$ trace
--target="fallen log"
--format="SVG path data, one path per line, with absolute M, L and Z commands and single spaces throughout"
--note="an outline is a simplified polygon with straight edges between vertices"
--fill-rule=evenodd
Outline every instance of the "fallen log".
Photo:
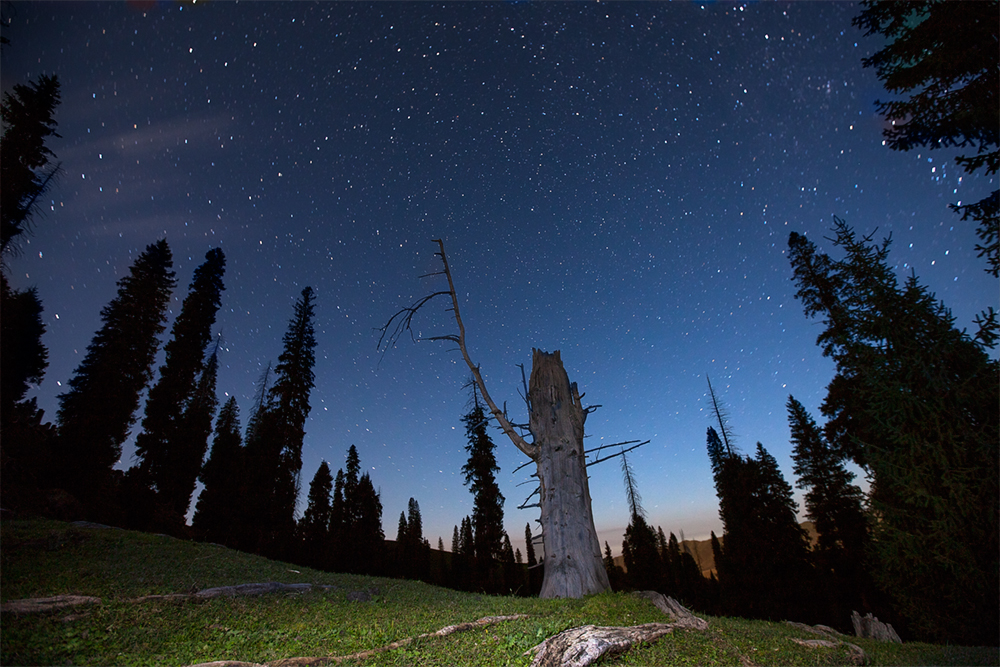
M 101 599 L 97 597 L 78 595 L 60 595 L 43 598 L 31 598 L 6 602 L 0 605 L 0 611 L 7 613 L 45 613 L 82 605 L 101 604 Z

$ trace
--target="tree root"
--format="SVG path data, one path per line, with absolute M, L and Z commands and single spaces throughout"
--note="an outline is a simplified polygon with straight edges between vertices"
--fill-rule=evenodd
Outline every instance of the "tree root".
M 794 643 L 811 648 L 836 648 L 840 646 L 846 646 L 849 652 L 849 660 L 851 665 L 868 665 L 868 659 L 863 649 L 854 644 L 840 639 L 840 633 L 824 625 L 811 626 L 801 623 L 786 621 L 787 625 L 822 637 L 825 639 L 818 639 L 804 640 L 796 638 L 791 638 Z
M 706 630 L 709 624 L 703 619 L 697 617 L 673 599 L 653 591 L 636 592 L 637 596 L 651 600 L 655 606 L 674 619 L 670 624 L 655 623 L 626 627 L 604 627 L 588 625 L 567 630 L 547 639 L 527 652 L 535 655 L 531 667 L 587 667 L 604 656 L 613 656 L 626 651 L 637 644 L 653 641 L 677 629 Z
M 216 661 L 192 665 L 188 667 L 320 667 L 331 664 L 337 664 L 350 660 L 363 660 L 377 654 L 404 647 L 418 640 L 447 636 L 456 633 L 491 625 L 505 621 L 527 618 L 527 614 L 517 614 L 506 616 L 491 616 L 472 621 L 444 627 L 434 632 L 426 633 L 396 641 L 381 647 L 341 656 L 307 657 L 297 657 L 282 659 L 261 664 L 255 663 L 232 661 Z

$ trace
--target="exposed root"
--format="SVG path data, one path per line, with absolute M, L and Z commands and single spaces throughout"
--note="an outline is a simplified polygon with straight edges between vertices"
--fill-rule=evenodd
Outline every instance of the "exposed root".
M 526 654 L 534 654 L 533 667 L 586 667 L 606 656 L 612 656 L 625 652 L 635 645 L 656 640 L 676 629 L 706 630 L 709 624 L 703 619 L 697 617 L 673 599 L 653 591 L 643 591 L 635 594 L 648 600 L 675 620 L 669 624 L 655 623 L 626 627 L 604 627 L 588 625 L 570 629 L 553 636 L 529 650 Z
M 363 660 L 380 653 L 404 647 L 418 640 L 447 636 L 455 633 L 474 629 L 506 621 L 527 618 L 527 614 L 517 614 L 506 616 L 491 616 L 472 621 L 444 627 L 434 632 L 426 633 L 396 641 L 381 647 L 341 656 L 297 657 L 282 659 L 262 664 L 231 661 L 217 661 L 195 664 L 188 667 L 320 667 L 331 664 L 337 664 L 350 660 Z
M 0 611 L 7 613 L 43 613 L 56 611 L 70 607 L 101 603 L 101 599 L 93 596 L 71 595 L 60 595 L 51 597 L 16 600 L 3 603 L 0 607 Z
M 840 646 L 846 646 L 849 652 L 849 660 L 851 665 L 868 665 L 868 659 L 863 649 L 852 643 L 839 639 L 842 635 L 833 629 L 823 625 L 811 626 L 801 623 L 786 621 L 786 624 L 800 630 L 824 637 L 824 639 L 803 640 L 796 638 L 791 638 L 794 643 L 811 648 L 836 648 Z

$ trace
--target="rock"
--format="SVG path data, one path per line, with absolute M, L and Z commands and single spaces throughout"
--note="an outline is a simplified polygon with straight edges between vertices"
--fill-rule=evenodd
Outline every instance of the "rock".
M 902 642 L 898 635 L 890 624 L 881 622 L 870 613 L 863 618 L 856 611 L 852 611 L 851 620 L 857 637 L 871 638 L 879 641 L 897 643 L 901 644 Z

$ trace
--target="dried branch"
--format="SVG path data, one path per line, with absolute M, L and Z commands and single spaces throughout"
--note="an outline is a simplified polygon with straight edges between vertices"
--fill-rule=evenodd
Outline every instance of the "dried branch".
M 439 252 L 435 253 L 441 260 L 443 267 L 442 271 L 425 274 L 425 276 L 445 275 L 448 282 L 448 290 L 434 292 L 418 300 L 411 305 L 400 310 L 382 327 L 377 349 L 381 349 L 384 342 L 387 348 L 395 343 L 403 333 L 410 332 L 412 339 L 412 319 L 421 308 L 438 296 L 447 295 L 451 297 L 452 306 L 451 310 L 458 328 L 458 333 L 430 337 L 423 340 L 449 341 L 457 344 L 462 356 L 470 370 L 484 400 L 503 431 L 517 448 L 533 460 L 537 457 L 538 447 L 533 443 L 529 443 L 519 434 L 489 394 L 479 369 L 469 356 L 466 344 L 465 328 L 462 320 L 456 291 L 444 247 L 443 240 L 435 238 L 434 242 L 438 244 Z
M 649 444 L 650 440 L 646 440 L 629 448 L 603 458 L 598 459 L 594 461 L 587 463 L 587 467 L 620 456 L 633 450 L 644 445 Z

